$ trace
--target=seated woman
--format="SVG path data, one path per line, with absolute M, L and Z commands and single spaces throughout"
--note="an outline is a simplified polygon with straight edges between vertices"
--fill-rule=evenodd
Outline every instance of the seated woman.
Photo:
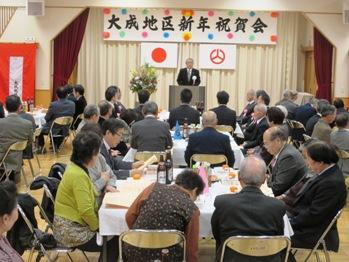
M 157 183 L 155 183 L 146 188 L 137 198 L 128 210 L 126 217 L 126 221 L 130 229 L 142 229 L 149 230 L 153 229 L 164 230 L 178 230 L 184 232 L 186 239 L 187 246 L 186 253 L 188 262 L 197 261 L 198 256 L 199 218 L 200 213 L 194 202 L 199 194 L 201 194 L 204 188 L 204 184 L 200 176 L 192 170 L 185 170 L 177 176 L 175 185 L 168 186 Z M 124 245 L 124 255 L 123 257 L 125 261 L 152 261 L 161 258 L 161 249 L 147 250 L 135 248 L 129 245 Z M 177 247 L 171 247 L 169 250 L 169 261 L 181 261 L 182 250 Z
M 88 173 L 88 168 L 95 167 L 98 156 L 101 143 L 101 138 L 96 134 L 92 132 L 82 132 L 77 135 L 73 141 L 73 151 L 71 157 L 71 162 L 67 167 L 58 188 L 55 203 L 54 226 L 54 234 L 56 239 L 63 244 L 69 247 L 74 247 L 81 250 L 91 252 L 102 252 L 102 247 L 97 245 L 96 240 L 96 236 L 99 226 L 99 222 L 97 214 L 98 209 L 96 199 L 97 193 Z M 117 257 L 117 238 L 113 237 L 107 244 L 108 249 L 108 261 L 116 261 Z M 100 260 L 103 257 L 101 253 Z
M 298 193 L 296 198 L 293 202 L 293 209 L 290 215 L 290 222 L 295 234 L 291 237 L 292 247 L 303 248 L 313 248 L 320 237 L 340 209 L 342 209 L 346 203 L 347 191 L 342 173 L 337 165 L 338 157 L 333 147 L 322 141 L 315 141 L 305 147 L 308 165 L 315 175 L 307 181 Z M 338 252 L 339 242 L 337 227 L 333 226 L 325 238 L 327 249 Z
M 17 203 L 16 196 L 16 187 L 14 183 L 9 181 L 5 181 L 0 184 L 0 234 L 1 234 L 0 239 L 0 261 L 5 262 L 22 262 L 23 260 L 19 254 L 11 247 L 7 239 L 4 234 L 12 228 L 18 217 Z

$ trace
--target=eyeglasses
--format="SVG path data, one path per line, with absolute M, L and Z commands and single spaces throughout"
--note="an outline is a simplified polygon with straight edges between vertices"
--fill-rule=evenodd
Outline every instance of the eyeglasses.
M 123 133 L 121 133 L 121 134 L 116 132 L 114 135 L 119 135 L 117 136 L 122 137 L 123 135 Z

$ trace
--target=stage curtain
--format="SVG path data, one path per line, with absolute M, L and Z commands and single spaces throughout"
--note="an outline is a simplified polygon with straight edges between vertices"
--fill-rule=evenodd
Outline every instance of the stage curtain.
M 316 97 L 322 99 L 326 99 L 331 102 L 331 83 L 332 79 L 333 47 L 331 43 L 321 34 L 321 32 L 314 28 L 314 53 L 315 71 L 317 82 L 318 88 L 316 93 Z
M 54 66 L 53 83 L 53 87 L 52 100 L 55 100 L 56 96 L 55 92 L 58 87 L 67 84 L 70 76 L 73 71 L 76 64 L 84 35 L 89 13 L 89 8 L 87 8 L 54 39 Z
M 230 95 L 229 106 L 235 108 L 239 114 L 246 102 L 245 96 L 247 90 L 252 88 L 257 89 L 264 89 L 270 94 L 272 103 L 279 102 L 283 89 L 297 90 L 297 78 L 298 34 L 298 26 L 300 13 L 279 13 L 278 26 L 278 42 L 277 46 L 247 45 L 237 45 L 237 57 L 236 70 L 200 70 L 201 76 L 201 83 L 207 87 L 207 109 L 217 106 L 216 95 L 217 91 L 226 90 Z M 96 103 L 104 98 L 104 92 L 107 86 L 114 84 L 120 86 L 122 93 L 122 101 L 126 107 L 135 107 L 136 95 L 129 92 L 130 71 L 140 63 L 140 42 L 123 42 L 103 41 L 102 37 L 103 25 L 103 14 L 102 9 L 92 7 L 78 60 L 78 82 L 85 86 L 86 90 L 85 94 L 90 103 Z M 156 101 L 161 109 L 168 109 L 168 103 L 169 85 L 176 84 L 176 79 L 179 68 L 185 66 L 185 59 L 189 57 L 194 58 L 194 66 L 198 67 L 199 44 L 191 43 L 179 43 L 178 69 L 158 69 L 159 80 L 158 91 L 150 97 Z

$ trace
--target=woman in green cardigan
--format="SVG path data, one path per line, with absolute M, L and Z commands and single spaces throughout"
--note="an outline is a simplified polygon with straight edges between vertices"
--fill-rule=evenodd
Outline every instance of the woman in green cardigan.
M 101 143 L 101 138 L 96 134 L 92 132 L 82 132 L 77 135 L 73 141 L 73 151 L 71 157 L 71 162 L 67 167 L 64 173 L 62 180 L 59 185 L 55 201 L 54 230 L 55 237 L 58 241 L 67 246 L 90 252 L 102 252 L 102 247 L 97 245 L 96 240 L 96 234 L 99 228 L 98 209 L 96 199 L 97 193 L 93 184 L 88 174 L 88 168 L 95 167 L 98 156 Z M 115 237 L 108 242 L 107 247 L 108 252 L 107 256 L 109 261 L 116 261 L 118 255 L 117 244 L 117 238 Z M 103 257 L 101 253 L 99 261 Z

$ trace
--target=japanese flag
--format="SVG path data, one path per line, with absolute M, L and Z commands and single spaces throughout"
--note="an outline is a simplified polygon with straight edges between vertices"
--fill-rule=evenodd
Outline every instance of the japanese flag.
M 23 101 L 30 99 L 34 99 L 35 93 L 35 68 L 36 44 L 22 44 L 2 43 L 0 46 L 0 101 L 4 101 L 7 96 L 10 95 L 15 94 L 22 98 Z
M 177 44 L 169 43 L 141 43 L 141 62 L 142 64 L 147 63 L 155 67 L 162 68 L 177 68 L 177 48 L 178 50 Z
M 227 45 L 205 44 L 201 44 L 199 48 L 199 67 L 202 69 L 235 69 L 236 63 L 236 45 Z

